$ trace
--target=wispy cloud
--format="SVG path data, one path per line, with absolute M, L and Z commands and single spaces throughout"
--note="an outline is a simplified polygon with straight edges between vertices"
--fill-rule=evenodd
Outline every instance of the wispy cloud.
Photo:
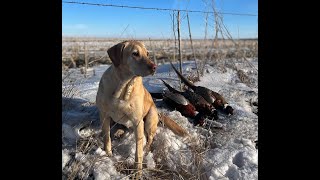
M 72 24 L 64 25 L 63 23 L 63 27 L 67 29 L 86 29 L 89 27 L 87 25 L 83 24 Z

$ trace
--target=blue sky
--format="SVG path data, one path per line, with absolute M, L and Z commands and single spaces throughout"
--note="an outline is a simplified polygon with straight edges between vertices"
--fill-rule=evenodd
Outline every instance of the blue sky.
M 66 36 L 94 36 L 98 37 L 123 38 L 173 38 L 172 23 L 172 12 L 168 11 L 161 11 L 108 7 L 94 6 L 75 4 L 70 4 L 62 3 L 62 33 Z M 206 11 L 212 11 L 211 0 L 62 0 L 65 1 L 72 1 L 108 4 L 149 7 L 177 9 L 182 9 Z M 223 14 L 224 23 L 233 37 L 234 38 L 257 38 L 258 34 L 258 16 L 239 16 Z M 233 13 L 258 14 L 258 0 L 215 0 L 217 10 L 222 12 Z M 205 24 L 205 13 L 190 13 L 189 14 L 192 38 L 204 38 Z M 182 38 L 188 38 L 188 29 L 186 13 L 181 11 L 181 34 Z M 208 21 L 208 35 L 211 39 L 214 35 L 214 17 L 210 13 Z M 206 1 L 210 5 L 205 5 Z

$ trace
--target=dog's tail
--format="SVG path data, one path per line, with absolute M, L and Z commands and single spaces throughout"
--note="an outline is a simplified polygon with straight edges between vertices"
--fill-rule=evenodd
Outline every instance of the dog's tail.
M 189 135 L 185 129 L 184 129 L 175 122 L 175 121 L 161 113 L 159 115 L 159 120 L 164 123 L 165 126 L 169 128 L 172 132 L 179 136 L 184 137 L 188 135 Z
M 170 61 L 170 63 L 171 65 L 174 70 L 178 76 L 183 82 L 185 84 L 190 88 L 194 90 L 196 87 L 193 83 L 186 79 L 174 66 Z

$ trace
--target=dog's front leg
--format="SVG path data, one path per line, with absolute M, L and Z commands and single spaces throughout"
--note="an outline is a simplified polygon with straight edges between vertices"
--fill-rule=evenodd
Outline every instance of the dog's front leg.
M 110 125 L 111 117 L 105 117 L 102 122 L 102 134 L 104 142 L 104 147 L 106 152 L 108 156 L 112 156 L 111 144 L 110 131 Z
M 141 120 L 139 120 L 135 126 L 136 126 L 135 130 L 136 144 L 135 163 L 135 166 L 138 171 L 136 177 L 139 178 L 142 174 L 142 170 L 143 152 L 143 148 L 144 130 L 144 123 L 142 118 Z

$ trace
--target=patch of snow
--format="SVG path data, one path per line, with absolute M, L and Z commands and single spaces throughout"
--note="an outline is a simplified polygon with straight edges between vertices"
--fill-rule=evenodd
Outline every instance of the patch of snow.
M 69 161 L 71 159 L 69 154 L 69 150 L 65 149 L 63 149 L 62 152 L 62 170 Z
M 62 138 L 66 138 L 71 140 L 75 140 L 79 137 L 77 133 L 74 128 L 67 124 L 62 124 Z
M 95 178 L 95 179 L 99 180 L 112 179 L 120 179 L 124 177 L 124 175 L 120 174 L 116 169 L 114 166 L 115 161 L 108 157 L 106 155 L 105 151 L 104 151 L 100 148 L 98 148 L 95 153 L 97 161 L 96 160 L 93 166 L 93 174 Z
M 217 148 L 210 150 L 206 153 L 206 158 L 207 163 L 206 164 L 207 170 L 211 173 L 210 176 L 211 179 L 218 179 L 222 178 L 235 179 L 258 179 L 258 162 L 257 158 L 258 156 L 258 152 L 255 148 L 250 140 L 246 139 L 235 139 L 226 145 L 227 146 Z
M 206 65 L 204 75 L 196 85 L 204 86 L 221 94 L 235 110 L 234 116 L 227 116 L 219 113 L 219 120 L 211 122 L 211 126 L 223 128 L 219 130 L 210 129 L 205 127 L 196 127 L 190 123 L 191 119 L 182 116 L 180 112 L 173 110 L 169 110 L 161 106 L 158 107 L 158 111 L 163 113 L 172 119 L 182 127 L 186 129 L 190 136 L 190 138 L 176 136 L 173 132 L 159 124 L 149 153 L 145 155 L 143 162 L 151 169 L 156 167 L 156 163 L 162 165 L 181 173 L 182 168 L 192 174 L 198 173 L 199 167 L 195 165 L 195 157 L 202 155 L 201 167 L 209 179 L 257 179 L 258 167 L 258 151 L 252 141 L 257 140 L 258 120 L 258 116 L 254 112 L 250 101 L 257 101 L 258 90 L 254 87 L 249 87 L 245 84 L 236 82 L 236 71 L 226 68 L 227 72 L 223 73 L 212 66 Z M 109 65 L 102 65 L 94 67 L 96 74 L 81 80 L 77 86 L 78 92 L 73 98 L 77 100 L 69 104 L 70 109 L 63 110 L 63 119 L 62 130 L 64 141 L 68 146 L 63 151 L 63 168 L 67 165 L 70 160 L 70 151 L 75 149 L 75 143 L 77 139 L 81 138 L 85 139 L 94 134 L 99 134 L 101 131 L 98 124 L 95 129 L 89 126 L 92 121 L 99 122 L 99 117 L 94 103 L 96 94 L 100 79 L 102 75 Z M 80 167 L 80 171 L 85 171 L 87 168 L 92 166 L 92 173 L 95 179 L 120 179 L 127 176 L 117 171 L 115 165 L 118 162 L 124 162 L 130 165 L 134 164 L 136 145 L 133 130 L 129 128 L 120 139 L 112 139 L 112 145 L 113 157 L 107 157 L 105 151 L 102 150 L 102 145 L 98 145 L 94 151 L 86 154 L 79 152 L 75 152 L 75 158 L 83 162 Z M 174 87 L 179 88 L 179 79 L 168 63 L 166 63 L 158 66 L 157 71 L 154 76 L 148 76 L 143 78 L 143 82 L 146 88 L 150 92 L 161 92 L 166 89 L 161 80 L 162 78 Z M 183 63 L 183 74 L 186 75 L 193 71 L 195 66 L 193 61 L 187 61 Z M 76 70 L 72 70 L 76 72 L 71 76 L 74 78 L 84 77 Z M 202 151 L 201 147 L 208 143 L 207 149 Z M 250 60 L 250 62 L 257 66 L 256 60 Z M 86 102 L 90 102 L 94 105 L 84 106 Z M 142 142 L 146 145 L 146 137 Z M 245 73 L 250 71 L 244 68 Z M 255 76 L 254 72 L 251 76 Z M 102 142 L 102 138 L 98 141 Z
M 153 158 L 153 153 L 149 152 L 147 156 L 146 155 L 145 159 L 147 163 L 147 167 L 150 168 L 155 168 L 156 165 Z

